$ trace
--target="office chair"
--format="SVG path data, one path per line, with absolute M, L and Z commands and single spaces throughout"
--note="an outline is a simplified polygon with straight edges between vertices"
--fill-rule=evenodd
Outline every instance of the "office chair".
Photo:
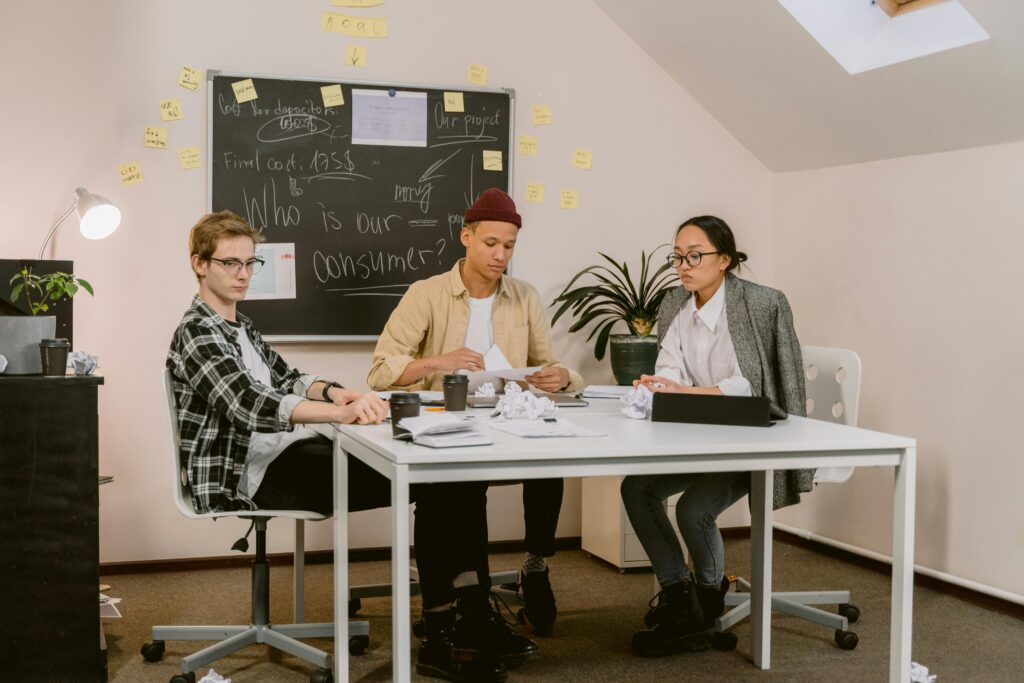
M 222 640 L 181 660 L 181 673 L 172 677 L 170 683 L 195 683 L 195 670 L 254 643 L 263 643 L 298 657 L 319 667 L 310 677 L 311 683 L 333 683 L 333 660 L 330 654 L 300 642 L 296 638 L 334 638 L 333 623 L 303 623 L 304 521 L 321 521 L 327 518 L 315 512 L 298 510 L 244 510 L 198 514 L 193 509 L 186 463 L 180 463 L 180 442 L 172 374 L 169 369 L 163 369 L 162 378 L 169 430 L 169 450 L 174 467 L 174 498 L 179 511 L 189 519 L 214 519 L 222 517 L 238 517 L 253 521 L 256 534 L 256 554 L 252 563 L 252 600 L 251 623 L 246 625 L 180 626 L 152 626 L 151 641 L 142 646 L 141 653 L 146 661 L 160 661 L 165 653 L 165 640 Z M 295 519 L 294 585 L 295 597 L 295 624 L 271 624 L 269 620 L 269 565 L 266 555 L 266 529 L 268 521 L 275 517 Z M 349 650 L 351 654 L 362 654 L 369 642 L 368 622 L 349 622 Z
M 802 352 L 807 394 L 806 416 L 852 426 L 856 426 L 861 376 L 861 360 L 855 352 L 839 348 L 804 346 Z M 850 603 L 850 591 L 808 591 L 804 592 L 772 592 L 771 609 L 834 629 L 834 638 L 840 649 L 853 650 L 858 644 L 858 635 L 848 630 L 849 624 L 858 621 L 860 610 Z M 736 636 L 726 631 L 750 614 L 749 583 L 741 578 L 737 580 L 740 591 L 726 594 L 726 605 L 734 607 L 716 620 L 713 644 L 717 649 L 732 649 L 736 644 Z M 815 484 L 828 482 L 839 483 L 848 480 L 854 471 L 852 467 L 817 469 L 814 476 Z M 837 605 L 837 615 L 810 605 Z

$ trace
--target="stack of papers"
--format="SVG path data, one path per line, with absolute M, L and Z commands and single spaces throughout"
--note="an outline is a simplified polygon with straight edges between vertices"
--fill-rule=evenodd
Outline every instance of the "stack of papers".
M 597 431 L 576 426 L 569 421 L 561 418 L 541 418 L 543 419 L 520 420 L 493 420 L 489 425 L 494 429 L 525 438 L 553 438 L 576 437 L 602 437 L 607 435 Z
M 477 445 L 487 445 L 494 442 L 482 428 L 476 417 L 471 415 L 457 415 L 450 413 L 426 413 L 416 417 L 405 417 L 399 423 L 400 427 L 409 431 L 414 443 L 435 448 L 440 448 Z
M 583 398 L 620 398 L 628 395 L 632 388 L 631 386 L 613 385 L 588 385 L 582 392 Z

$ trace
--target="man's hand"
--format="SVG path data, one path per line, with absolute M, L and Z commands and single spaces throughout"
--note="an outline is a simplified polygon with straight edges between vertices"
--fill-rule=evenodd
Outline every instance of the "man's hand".
M 570 379 L 570 375 L 568 369 L 561 367 L 545 367 L 540 370 L 532 374 L 525 377 L 526 381 L 531 385 L 543 391 L 550 392 L 557 392 L 568 386 Z
M 462 347 L 446 354 L 436 356 L 430 359 L 434 370 L 441 371 L 452 372 L 456 370 L 463 369 L 473 372 L 484 371 L 484 360 L 481 354 L 473 350 L 466 347 Z
M 327 393 L 333 403 L 340 406 L 343 406 L 361 397 L 365 392 L 336 387 L 331 387 Z
M 379 424 L 388 413 L 389 408 L 388 403 L 372 392 L 367 392 L 361 394 L 340 408 L 340 417 L 337 421 L 343 424 Z

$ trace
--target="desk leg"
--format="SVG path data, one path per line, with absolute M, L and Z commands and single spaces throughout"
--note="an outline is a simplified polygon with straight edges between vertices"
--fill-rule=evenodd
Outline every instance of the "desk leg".
M 893 554 L 891 601 L 890 655 L 890 681 L 900 683 L 910 680 L 913 584 L 914 566 L 916 448 L 906 448 L 900 463 L 895 470 L 895 480 L 893 522 Z
M 752 513 L 751 530 L 752 545 L 751 550 L 751 602 L 752 654 L 755 665 L 764 670 L 770 669 L 770 638 L 772 547 L 772 512 L 774 485 L 774 471 L 768 470 L 763 472 L 753 471 L 751 478 L 751 509 Z
M 409 681 L 411 677 L 410 644 L 410 564 L 409 491 L 408 470 L 407 466 L 396 466 L 392 486 L 393 535 L 392 542 L 392 568 L 393 680 L 398 681 Z
M 348 520 L 347 471 L 348 454 L 341 449 L 339 444 L 335 440 L 334 451 L 334 589 L 334 639 L 335 643 L 334 668 L 334 679 L 336 683 L 346 683 L 349 679 L 348 629 L 348 597 L 349 593 L 348 576 L 348 539 L 347 524 Z

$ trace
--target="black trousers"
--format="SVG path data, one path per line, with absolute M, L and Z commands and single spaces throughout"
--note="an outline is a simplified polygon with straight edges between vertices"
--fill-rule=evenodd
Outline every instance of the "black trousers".
M 462 572 L 475 571 L 482 585 L 490 585 L 487 552 L 486 482 L 458 482 L 433 484 L 414 484 L 410 489 L 410 501 L 415 503 L 414 543 L 424 608 L 440 607 L 455 600 L 451 581 Z M 333 514 L 333 446 L 328 438 L 320 436 L 292 444 L 271 463 L 253 499 L 259 508 L 312 510 L 327 515 Z M 391 482 L 354 456 L 348 460 L 348 495 L 350 512 L 389 506 L 391 499 Z
M 555 554 L 555 535 L 563 497 L 564 483 L 562 479 L 534 479 L 523 481 L 522 499 L 524 512 L 525 536 L 526 551 L 534 555 L 549 557 Z

